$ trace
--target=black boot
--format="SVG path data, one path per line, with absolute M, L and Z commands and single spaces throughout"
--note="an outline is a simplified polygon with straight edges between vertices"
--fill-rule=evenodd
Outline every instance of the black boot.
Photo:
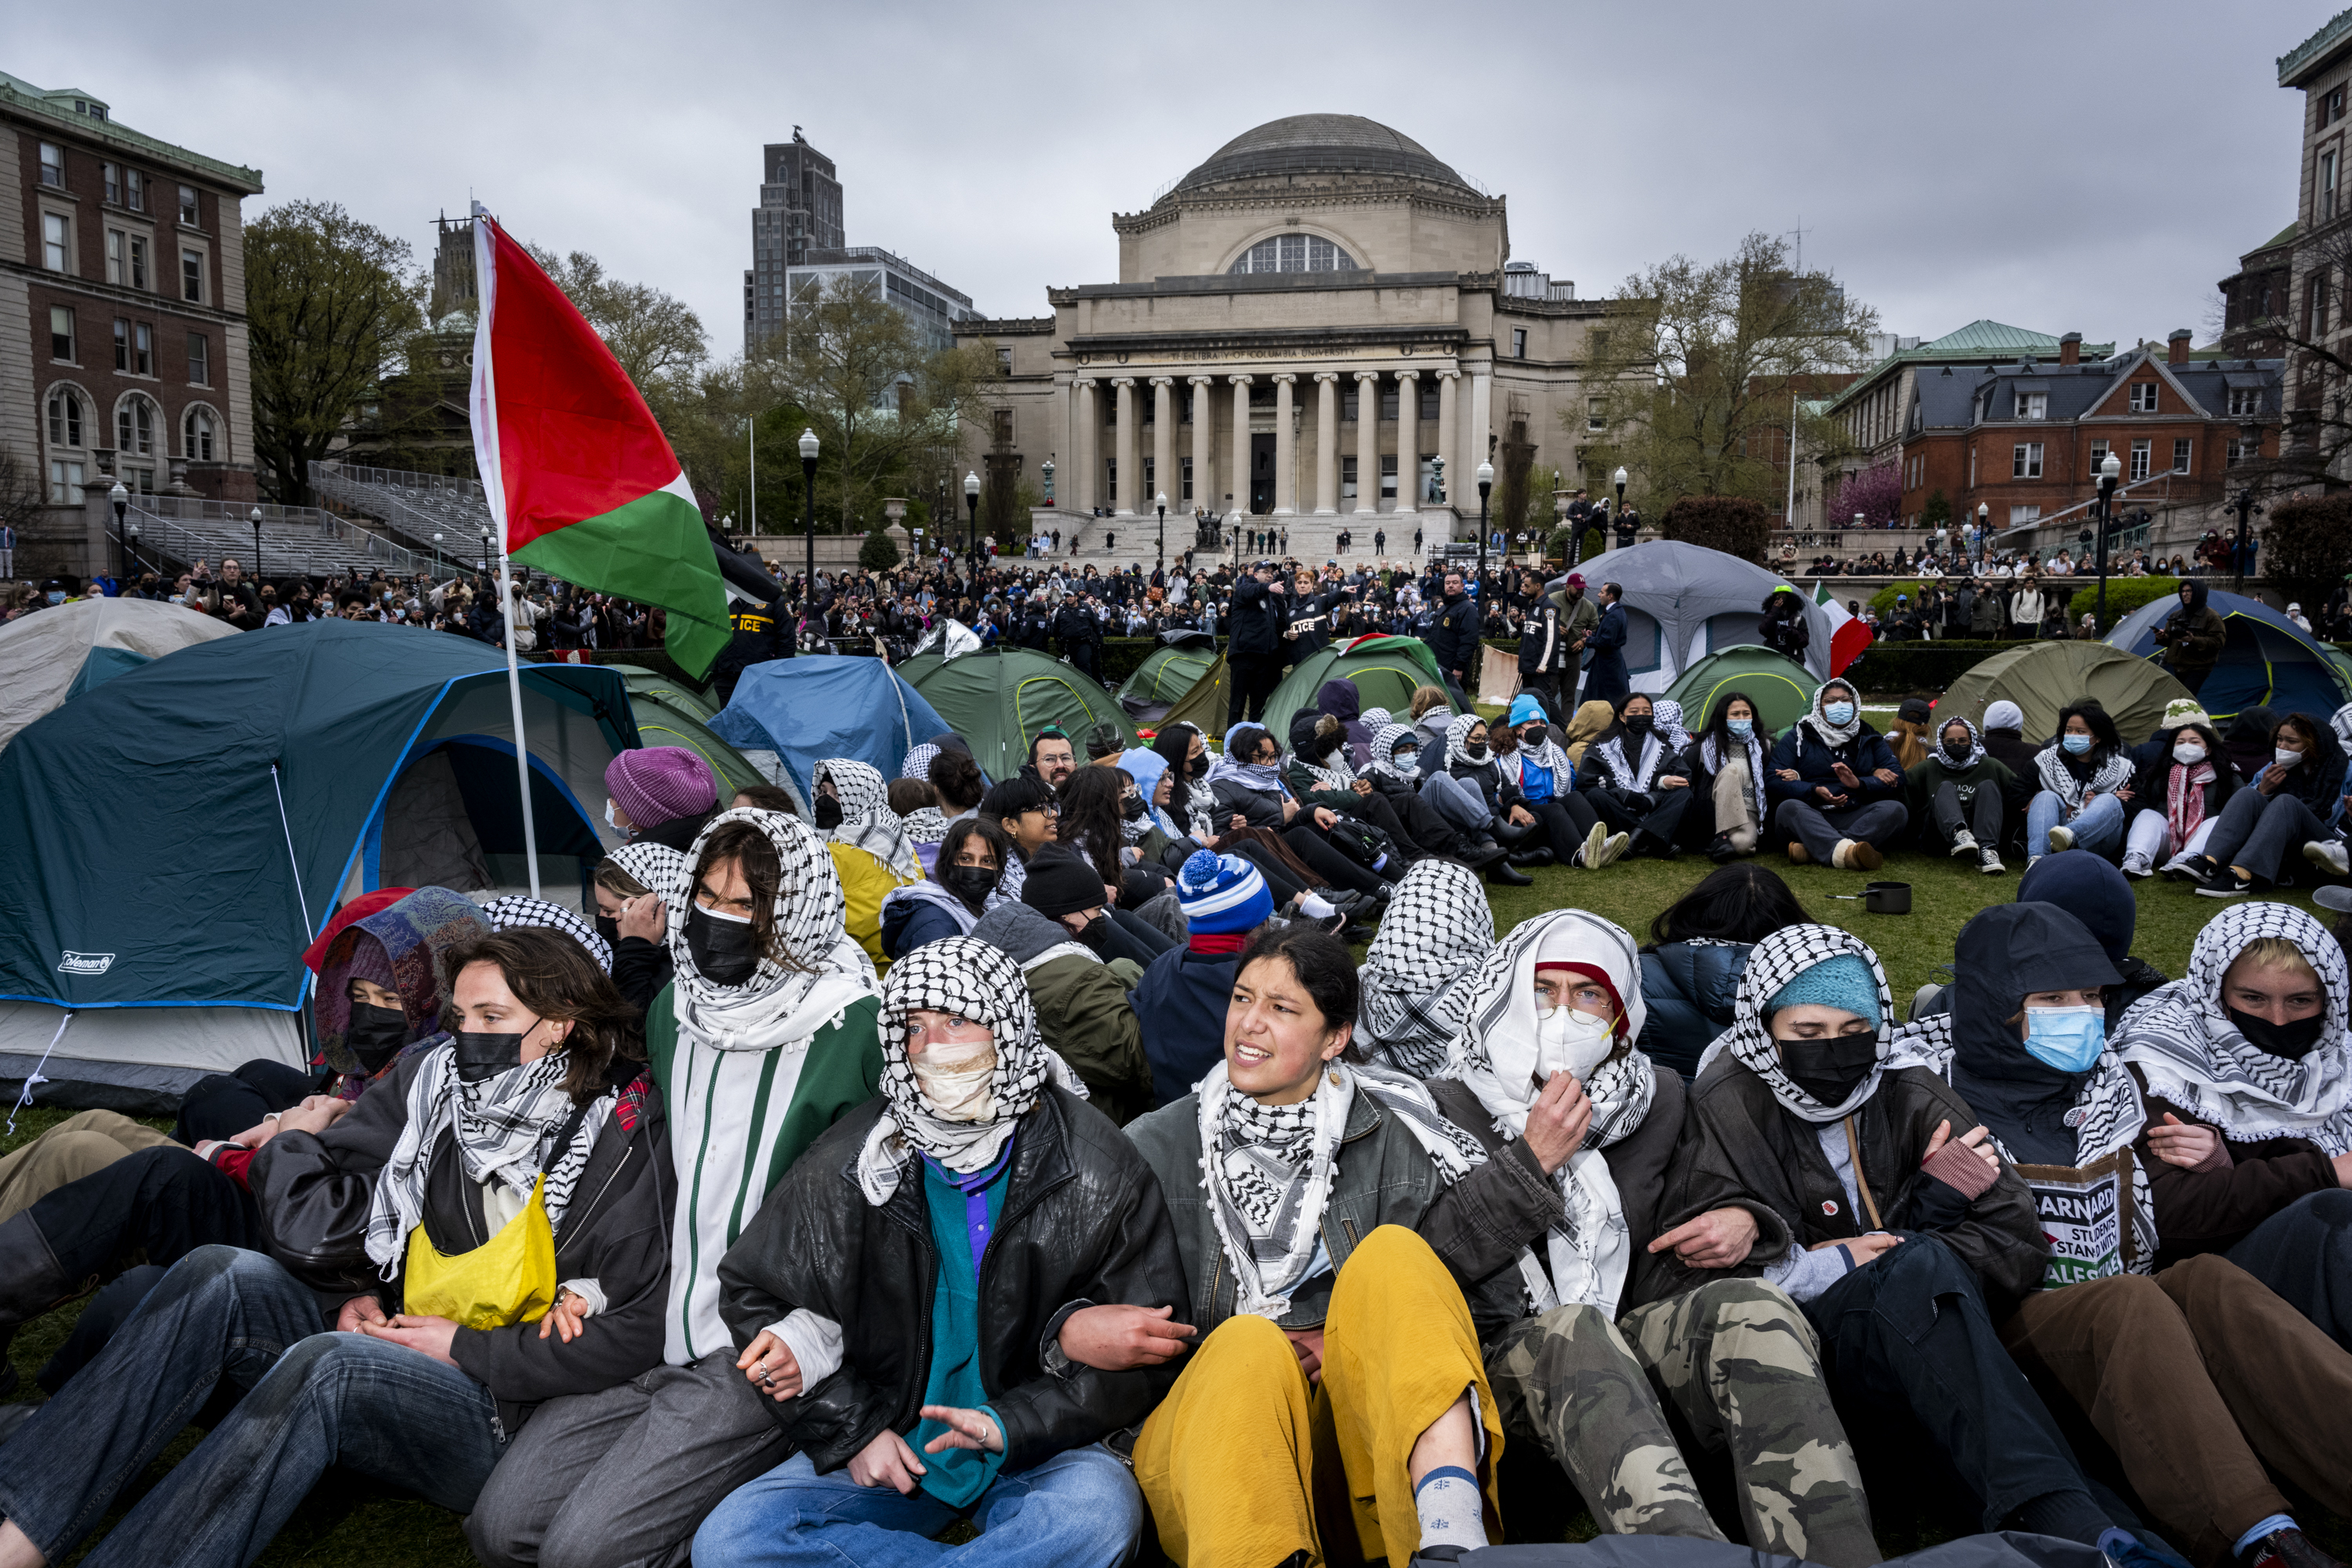
M 1517 887 L 1532 886 L 1533 879 L 1502 860 L 1496 860 L 1485 869 L 1490 884 Z
M 16 1328 L 96 1285 L 96 1279 L 81 1281 L 68 1280 L 29 1209 L 0 1224 L 0 1349 L 4 1349 Z
M 1537 832 L 1539 825 L 1535 823 L 1521 825 L 1511 824 L 1507 818 L 1497 816 L 1490 830 L 1492 837 L 1507 848 L 1515 849 Z
M 1533 848 L 1508 853 L 1507 861 L 1512 867 L 1524 869 L 1534 868 L 1554 864 L 1554 857 L 1549 847 L 1538 846 Z
M 1465 865 L 1475 870 L 1504 858 L 1507 852 L 1503 847 L 1490 838 L 1459 835 L 1451 853 Z

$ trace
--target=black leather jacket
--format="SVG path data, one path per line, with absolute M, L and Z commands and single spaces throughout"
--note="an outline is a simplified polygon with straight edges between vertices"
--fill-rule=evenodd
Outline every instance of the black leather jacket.
M 980 1373 L 1005 1436 L 1004 1471 L 1014 1472 L 1141 1421 L 1175 1379 L 1180 1364 L 1111 1373 L 1073 1363 L 1048 1372 L 1045 1352 L 1070 1308 L 1089 1304 L 1174 1305 L 1179 1321 L 1189 1316 L 1177 1239 L 1149 1165 L 1108 1119 L 1079 1099 L 1050 1085 L 1018 1126 L 1002 1213 L 979 1277 Z M 793 1400 L 767 1403 L 772 1417 L 823 1474 L 842 1467 L 887 1426 L 906 1435 L 915 1430 L 929 1375 L 938 1261 L 919 1165 L 905 1173 L 891 1201 L 878 1208 L 867 1202 L 856 1176 L 858 1153 L 886 1104 L 878 1098 L 838 1121 L 796 1162 L 720 1263 L 721 1310 L 740 1347 L 803 1306 L 842 1325 L 843 1365 Z

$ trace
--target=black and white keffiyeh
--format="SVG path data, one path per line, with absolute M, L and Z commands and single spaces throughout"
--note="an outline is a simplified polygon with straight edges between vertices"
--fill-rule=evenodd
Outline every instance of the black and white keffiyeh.
M 1808 714 L 1799 720 L 1800 724 L 1811 729 L 1824 744 L 1833 750 L 1853 742 L 1861 731 L 1863 721 L 1858 698 L 1851 686 L 1840 679 L 1824 683 L 1815 690 Z M 1825 716 L 1826 696 L 1832 689 L 1844 693 L 1847 700 L 1854 705 L 1853 718 L 1845 725 L 1832 725 Z
M 1885 972 L 1874 952 L 1858 938 L 1836 927 L 1809 923 L 1780 928 L 1753 946 L 1737 994 L 1733 1026 L 1711 1046 L 1700 1067 L 1724 1049 L 1761 1078 L 1783 1109 L 1804 1121 L 1820 1125 L 1840 1121 L 1874 1095 L 1895 1048 L 1894 1032 L 1886 1025 L 1895 1016 Z M 1788 1077 L 1766 1022 L 1766 1005 L 1800 973 L 1832 958 L 1847 953 L 1863 959 L 1876 984 L 1881 1018 L 1875 1063 L 1845 1100 L 1834 1107 L 1824 1107 Z
M 542 1169 L 547 1173 L 543 1201 L 551 1228 L 559 1227 L 587 1156 L 615 1103 L 613 1093 L 602 1093 L 590 1104 L 570 1142 L 560 1152 L 551 1147 L 575 1109 L 562 1084 L 570 1067 L 569 1052 L 561 1049 L 469 1085 L 454 1071 L 455 1047 L 447 1044 L 425 1052 L 408 1089 L 406 1118 L 390 1157 L 379 1173 L 366 1226 L 364 1249 L 385 1280 L 398 1276 L 410 1234 L 422 1219 L 431 1160 L 443 1131 L 452 1131 L 465 1177 L 480 1186 L 493 1180 L 525 1199 Z
M 1654 730 L 1642 737 L 1638 752 L 1629 758 L 1626 743 L 1628 733 L 1620 725 L 1589 749 L 1584 761 L 1598 772 L 1599 778 L 1610 787 L 1633 794 L 1648 795 L 1658 772 L 1671 752 Z
M 1289 1292 L 1302 1283 L 1317 1251 L 1319 1221 L 1330 1195 L 1337 1151 L 1352 1100 L 1355 1078 L 1341 1063 L 1326 1064 L 1309 1098 L 1293 1104 L 1268 1108 L 1232 1087 L 1226 1064 L 1220 1059 L 1198 1086 L 1198 1129 L 1202 1155 L 1202 1175 L 1213 1219 L 1237 1281 L 1237 1312 L 1278 1319 L 1290 1311 Z
M 899 820 L 908 838 L 916 845 L 938 844 L 944 840 L 949 824 L 935 804 L 923 805 L 903 815 Z M 936 743 L 923 742 L 908 751 L 902 764 L 899 777 L 929 783 L 929 768 L 941 749 Z
M 1941 768 L 1949 773 L 1964 773 L 1980 763 L 1987 755 L 1978 724 L 1963 716 L 1955 716 L 1937 722 L 1936 729 L 1936 743 L 1930 753 Z M 1945 750 L 1942 742 L 1943 733 L 1956 721 L 1965 726 L 1969 744 L 1966 756 L 1957 761 L 1953 760 Z
M 898 777 L 928 782 L 930 764 L 940 753 L 940 748 L 935 743 L 929 742 L 917 744 L 906 753 Z
M 1371 771 L 1410 784 L 1418 782 L 1418 761 L 1410 768 L 1399 765 L 1393 755 L 1396 746 L 1408 740 L 1413 741 L 1417 748 L 1423 739 L 1420 732 L 1412 726 L 1390 721 L 1373 730 L 1370 748 Z
M 921 864 L 899 818 L 888 808 L 887 785 L 877 769 L 854 759 L 835 758 L 821 761 L 816 775 L 820 784 L 830 778 L 843 812 L 841 823 L 829 832 L 832 840 L 864 849 L 903 880 L 917 880 L 923 875 Z
M 1257 723 L 1245 723 L 1234 726 L 1225 735 L 1225 750 L 1215 758 L 1203 779 L 1192 789 L 1195 795 L 1208 795 L 1218 782 L 1232 779 L 1252 793 L 1287 795 L 1289 792 L 1282 781 L 1280 763 L 1244 763 L 1236 759 L 1244 744 L 1254 748 L 1270 731 Z
M 2287 1138 L 2308 1140 L 2332 1158 L 2352 1150 L 2352 1037 L 2347 1037 L 2347 967 L 2339 943 L 2312 916 L 2289 904 L 2254 902 L 2227 907 L 2199 933 L 2185 976 L 2147 994 L 2126 1014 L 2114 1038 L 2114 1054 L 2141 1070 L 2149 1094 L 2220 1130 L 2233 1142 Z M 2253 942 L 2276 937 L 2293 942 L 2319 977 L 2326 996 L 2326 1026 L 2317 1042 L 2300 1060 L 2275 1056 L 2249 1042 L 2224 1011 L 2221 983 L 2230 966 Z
M 1468 756 L 1466 751 L 1470 731 L 1484 724 L 1484 720 L 1474 711 L 1454 716 L 1447 724 L 1445 730 L 1445 760 L 1448 766 L 1457 763 L 1473 767 L 1484 766 L 1492 760 L 1491 749 L 1486 759 L 1474 759 Z
M 858 1184 L 868 1202 L 877 1207 L 888 1202 L 918 1150 L 958 1173 L 970 1173 L 991 1165 L 1049 1080 L 1084 1099 L 1087 1092 L 1063 1058 L 1043 1044 L 1023 971 L 1010 956 L 986 941 L 958 935 L 922 944 L 894 963 L 881 987 L 880 1033 L 884 1059 L 881 1091 L 887 1107 L 866 1139 L 857 1162 Z M 996 1052 L 985 1112 L 973 1121 L 950 1120 L 934 1110 L 908 1058 L 907 1015 L 918 1009 L 951 1014 L 989 1026 Z
M 1685 725 L 1683 711 L 1677 700 L 1661 698 L 1652 701 L 1655 731 L 1664 736 L 1671 750 L 1678 753 L 1688 747 L 1691 737 Z
M 496 931 L 541 927 L 555 931 L 577 942 L 604 973 L 610 974 L 613 954 L 611 946 L 582 915 L 544 900 L 518 895 L 498 899 L 484 907 L 483 913 Z
M 1559 742 L 1553 737 L 1551 727 L 1546 725 L 1541 742 L 1530 745 L 1522 740 L 1517 755 L 1522 759 L 1522 768 L 1534 767 L 1547 771 L 1553 776 L 1555 792 L 1565 792 L 1571 788 L 1571 776 L 1574 770 Z
M 1523 1136 L 1528 1114 L 1552 1067 L 1539 1040 L 1534 986 L 1538 963 L 1566 962 L 1606 974 L 1626 1009 L 1621 1046 L 1582 1079 L 1594 1113 L 1582 1146 L 1552 1177 L 1565 1202 L 1565 1218 L 1546 1237 L 1546 1257 L 1539 1264 L 1532 1248 L 1523 1249 L 1518 1264 L 1530 1305 L 1538 1313 L 1564 1303 L 1598 1306 L 1614 1317 L 1630 1268 L 1632 1247 L 1622 1200 L 1601 1151 L 1635 1131 L 1649 1113 L 1655 1091 L 1655 1068 L 1635 1044 L 1645 1017 L 1636 946 L 1628 932 L 1599 916 L 1570 908 L 1530 917 L 1496 943 L 1473 979 L 1471 1005 L 1442 1075 L 1471 1089 L 1505 1137 Z
M 1397 884 L 1360 968 L 1360 1047 L 1368 1059 L 1420 1079 L 1433 1076 L 1444 1064 L 1448 1049 L 1470 1001 L 1470 983 L 1494 944 L 1493 912 L 1475 873 L 1455 862 L 1429 858 L 1415 863 Z
M 1751 733 L 1745 741 L 1732 740 L 1731 744 L 1739 748 L 1748 769 L 1750 786 L 1759 824 L 1769 822 L 1771 815 L 1766 797 L 1767 771 L 1763 739 L 1755 732 L 1751 723 Z M 1700 742 L 1697 752 L 1700 766 L 1707 777 L 1712 778 L 1721 770 L 1727 759 L 1722 738 L 1710 731 Z
M 681 903 L 688 894 L 687 884 L 691 867 L 684 853 L 649 839 L 639 839 L 613 849 L 608 856 L 650 893 L 661 899 L 667 907 Z
M 2068 765 L 2067 753 L 2055 742 L 2036 754 L 2035 764 L 2042 788 L 2059 795 L 2069 819 L 2079 814 L 2091 795 L 2110 795 L 2130 784 L 2136 772 L 2128 754 L 2113 752 L 2084 776 Z

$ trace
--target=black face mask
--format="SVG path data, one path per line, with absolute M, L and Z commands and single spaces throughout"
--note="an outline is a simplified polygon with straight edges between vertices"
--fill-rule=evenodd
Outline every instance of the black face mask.
M 1189 777 L 1197 778 L 1203 777 L 1210 768 L 1210 762 L 1205 752 L 1201 756 L 1191 759 L 1188 764 Z
M 609 945 L 616 946 L 619 940 L 616 918 L 599 915 L 593 921 L 594 928 Z
M 817 829 L 827 831 L 838 826 L 844 815 L 841 804 L 835 797 L 820 795 L 813 805 L 813 820 Z
M 1548 734 L 1547 727 L 1538 725 L 1529 727 L 1521 732 L 1521 742 L 1524 746 L 1531 749 L 1541 746 L 1544 742 Z
M 1955 762 L 1964 761 L 1969 754 L 1972 749 L 1970 743 L 1946 742 L 1943 748 L 1947 756 Z
M 2299 1060 L 2307 1055 L 2325 1031 L 2326 1017 L 2325 1010 L 2312 1017 L 2281 1025 L 2237 1009 L 2224 1007 L 2228 1017 L 2252 1045 L 2267 1054 L 2283 1058 Z
M 1783 1069 L 1791 1081 L 1825 1108 L 1841 1104 L 1869 1074 L 1878 1057 L 1878 1038 L 1874 1032 L 1820 1040 L 1777 1040 L 1782 1051 Z
M 944 887 L 968 907 L 978 910 L 1000 881 L 1001 873 L 995 868 L 952 866 L 940 868 L 940 879 Z
M 409 1042 L 411 1037 L 403 1010 L 362 1003 L 350 1004 L 350 1018 L 345 1036 L 345 1045 L 364 1072 L 372 1076 L 383 1067 L 400 1047 Z
M 1652 717 L 1647 715 L 1629 715 L 1623 719 L 1622 723 L 1628 732 L 1637 735 L 1646 734 L 1651 729 L 1654 721 Z
M 1100 952 L 1108 938 L 1109 923 L 1107 916 L 1098 913 L 1073 934 L 1076 940 L 1091 950 Z
M 520 1065 L 520 1047 L 528 1033 L 456 1032 L 453 1036 L 456 1070 L 461 1081 L 473 1084 Z
M 688 909 L 684 924 L 690 957 L 698 972 L 713 984 L 723 986 L 739 986 L 751 979 L 757 971 L 760 956 L 757 934 L 751 922 L 718 918 L 698 905 Z
M 1146 812 L 1145 804 L 1140 795 L 1122 797 L 1121 813 L 1123 818 L 1129 821 L 1136 821 L 1143 818 Z

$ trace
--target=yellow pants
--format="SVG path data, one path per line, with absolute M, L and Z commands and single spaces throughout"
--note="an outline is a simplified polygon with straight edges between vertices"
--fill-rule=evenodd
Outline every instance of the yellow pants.
M 1456 1284 L 1423 1240 L 1402 1226 L 1385 1226 L 1367 1236 L 1338 1275 L 1325 1325 L 1322 1380 L 1310 1385 L 1285 1333 L 1266 1318 L 1236 1315 L 1203 1338 L 1167 1397 L 1141 1427 L 1133 1464 L 1167 1557 L 1181 1568 L 1267 1568 L 1304 1551 L 1309 1564 L 1409 1561 L 1421 1537 L 1407 1461 L 1419 1436 L 1469 1390 L 1485 1433 L 1479 1468 L 1489 1538 L 1500 1538 L 1494 1475 L 1504 1438 L 1467 1307 Z
M 15 1216 L 54 1191 L 142 1150 L 173 1142 L 171 1138 L 127 1117 L 103 1110 L 81 1112 L 61 1122 L 0 1160 L 0 1222 Z

